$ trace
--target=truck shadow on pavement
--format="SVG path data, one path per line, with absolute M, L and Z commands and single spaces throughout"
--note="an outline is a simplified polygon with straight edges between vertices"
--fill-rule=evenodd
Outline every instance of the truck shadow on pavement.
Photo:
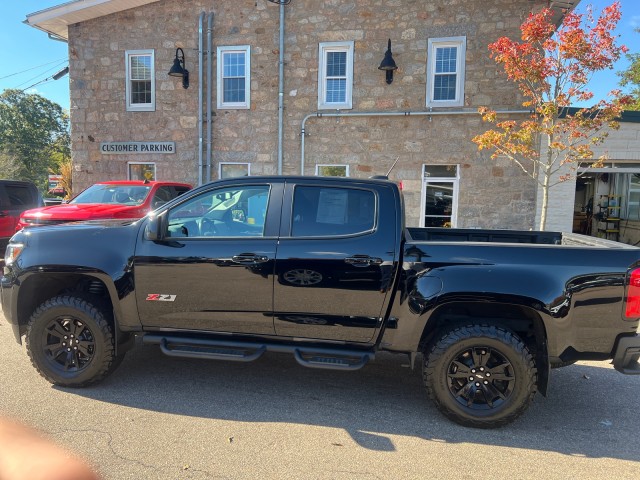
M 554 452 L 572 456 L 605 457 L 640 462 L 637 433 L 640 429 L 640 416 L 637 411 L 640 376 L 630 377 L 615 372 L 606 362 L 574 365 L 552 371 L 549 398 L 537 395 L 529 410 L 514 423 L 497 430 L 480 430 L 458 426 L 442 416 L 428 398 L 422 383 L 419 365 L 412 372 L 404 355 L 378 354 L 375 362 L 356 372 L 341 372 L 309 369 L 299 366 L 290 355 L 268 353 L 257 361 L 249 364 L 169 358 L 152 346 L 142 346 L 129 352 L 123 364 L 101 384 L 85 389 L 59 389 L 70 394 L 135 408 L 178 415 L 246 422 L 280 422 L 345 429 L 362 448 L 378 451 L 395 451 L 390 435 L 409 436 L 441 443 L 473 443 Z

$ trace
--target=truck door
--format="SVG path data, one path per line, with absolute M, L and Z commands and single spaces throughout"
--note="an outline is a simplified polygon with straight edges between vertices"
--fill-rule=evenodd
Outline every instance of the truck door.
M 383 185 L 335 182 L 325 179 L 303 179 L 287 182 L 282 219 L 281 234 L 276 263 L 276 281 L 274 289 L 274 324 L 277 335 L 292 337 L 366 343 L 374 338 L 390 294 L 397 267 L 396 237 L 400 230 L 396 209 L 400 200 L 394 197 L 392 189 Z
M 184 200 L 158 215 L 157 223 L 160 238 L 152 242 L 145 233 L 137 246 L 134 260 L 136 297 L 142 325 L 146 328 L 174 328 L 206 331 L 272 335 L 274 331 L 272 317 L 273 280 L 283 182 L 251 183 L 228 180 L 191 194 L 184 194 Z

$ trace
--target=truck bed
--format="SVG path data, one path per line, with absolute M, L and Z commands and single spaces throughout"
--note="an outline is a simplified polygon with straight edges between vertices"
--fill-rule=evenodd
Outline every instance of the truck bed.
M 564 232 L 531 231 L 519 230 L 500 230 L 441 228 L 428 227 L 410 227 L 405 229 L 407 241 L 454 242 L 477 242 L 500 243 L 538 244 L 559 245 L 587 246 L 604 248 L 637 249 L 637 247 L 609 240 L 579 234 Z

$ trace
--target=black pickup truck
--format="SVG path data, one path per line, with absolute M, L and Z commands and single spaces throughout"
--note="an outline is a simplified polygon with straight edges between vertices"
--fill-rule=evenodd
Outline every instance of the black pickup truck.
M 381 350 L 407 354 L 413 366 L 419 358 L 428 395 L 446 416 L 463 425 L 488 428 L 502 426 L 522 414 L 538 391 L 546 396 L 550 369 L 580 360 L 613 360 L 614 368 L 625 374 L 639 374 L 640 249 L 612 242 L 591 245 L 587 237 L 549 232 L 405 228 L 402 193 L 396 183 L 383 179 L 352 179 L 274 176 L 231 179 L 214 182 L 186 193 L 142 219 L 129 221 L 101 221 L 24 229 L 13 236 L 7 248 L 2 282 L 2 307 L 19 343 L 24 335 L 32 364 L 49 382 L 66 387 L 82 387 L 101 380 L 115 369 L 128 349 L 137 343 L 157 344 L 165 354 L 178 357 L 250 361 L 269 351 L 290 353 L 303 366 L 347 370 L 362 368 Z

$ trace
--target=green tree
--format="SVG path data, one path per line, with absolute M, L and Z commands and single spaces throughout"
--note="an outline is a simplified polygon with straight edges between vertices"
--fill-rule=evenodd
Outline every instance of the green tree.
M 640 53 L 627 53 L 626 56 L 631 65 L 624 71 L 617 74 L 621 77 L 620 85 L 624 87 L 631 87 L 630 95 L 632 96 L 632 102 L 626 108 L 629 110 L 633 110 L 640 111 Z M 635 29 L 636 32 L 640 33 L 640 29 Z
M 2 151 L 0 151 L 0 178 L 7 179 L 15 179 L 19 178 L 20 166 L 14 156 L 6 154 Z
M 32 181 L 46 192 L 47 178 L 49 171 L 58 171 L 58 165 L 68 160 L 70 156 L 69 117 L 61 106 L 37 94 L 27 94 L 17 89 L 9 89 L 0 94 L 0 178 L 11 178 Z
M 337 166 L 325 165 L 320 168 L 319 173 L 323 176 L 335 176 L 340 177 L 345 176 L 345 166 Z

